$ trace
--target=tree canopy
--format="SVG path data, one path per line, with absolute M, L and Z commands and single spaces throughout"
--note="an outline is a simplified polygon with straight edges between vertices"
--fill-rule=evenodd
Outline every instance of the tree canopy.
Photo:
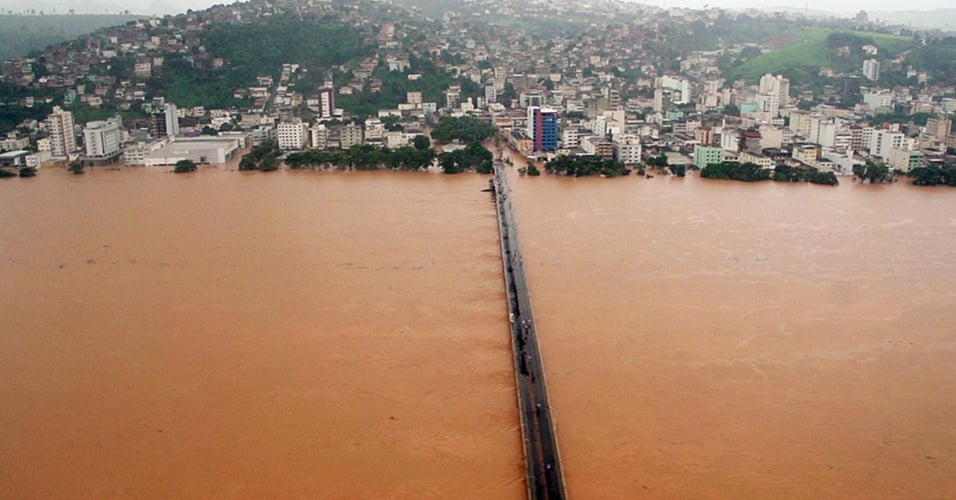
M 196 164 L 192 161 L 188 159 L 177 161 L 174 168 L 174 173 L 184 173 L 193 172 L 197 170 Z
M 455 117 L 443 116 L 436 125 L 431 133 L 432 138 L 439 142 L 446 143 L 458 140 L 464 142 L 483 141 L 495 134 L 495 127 L 477 118 L 469 116 Z
M 444 173 L 454 174 L 466 171 L 475 170 L 479 173 L 486 174 L 492 173 L 493 169 L 493 155 L 479 142 L 475 141 L 470 143 L 467 147 L 450 152 L 445 152 L 438 155 L 438 161 Z
M 354 146 L 350 149 L 326 151 L 314 150 L 292 153 L 286 156 L 285 162 L 291 169 L 315 168 L 357 170 L 375 170 L 379 169 L 402 170 L 423 170 L 432 164 L 434 157 L 434 151 L 430 149 L 421 150 L 406 146 L 391 150 L 385 147 L 367 144 Z
M 704 178 L 737 180 L 741 181 L 750 182 L 769 180 L 771 171 L 753 163 L 744 163 L 720 162 L 722 163 L 710 164 L 701 169 L 700 176 Z
M 597 175 L 608 177 L 614 177 L 622 175 L 629 175 L 630 171 L 624 163 L 611 159 L 607 159 L 591 156 L 579 157 L 562 155 L 546 163 L 545 168 L 546 172 L 562 175 L 578 177 Z
M 871 184 L 888 181 L 891 179 L 889 168 L 885 166 L 877 164 L 869 160 L 863 165 L 857 165 L 853 167 L 853 174 L 862 181 L 869 181 Z

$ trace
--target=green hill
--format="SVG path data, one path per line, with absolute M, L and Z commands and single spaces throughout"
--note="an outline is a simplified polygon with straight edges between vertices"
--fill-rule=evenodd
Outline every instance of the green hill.
M 41 50 L 50 45 L 70 40 L 105 27 L 120 25 L 137 18 L 138 16 L 116 15 L 0 15 L 0 61 L 15 57 L 22 57 L 35 50 Z
M 765 53 L 729 70 L 727 76 L 728 80 L 744 80 L 753 84 L 765 73 L 782 74 L 795 81 L 804 81 L 812 78 L 819 73 L 820 68 L 829 67 L 838 72 L 852 72 L 860 68 L 864 59 L 868 57 L 862 50 L 862 46 L 870 44 L 879 47 L 881 57 L 891 54 L 896 54 L 916 44 L 911 38 L 877 33 L 821 28 L 806 28 L 791 37 L 789 42 L 780 49 Z

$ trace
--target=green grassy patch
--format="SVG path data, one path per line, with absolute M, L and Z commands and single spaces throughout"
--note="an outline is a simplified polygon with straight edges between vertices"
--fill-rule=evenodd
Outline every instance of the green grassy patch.
M 866 57 L 858 46 L 851 47 L 849 54 L 828 50 L 828 37 L 835 33 L 850 35 L 859 42 L 859 45 L 870 44 L 877 46 L 881 56 L 897 53 L 913 45 L 913 41 L 905 37 L 877 33 L 819 28 L 806 28 L 795 34 L 784 47 L 761 55 L 729 70 L 726 77 L 732 81 L 741 79 L 754 84 L 765 73 L 782 74 L 797 81 L 813 78 L 821 67 L 829 67 L 839 71 L 851 71 L 862 64 L 862 60 Z

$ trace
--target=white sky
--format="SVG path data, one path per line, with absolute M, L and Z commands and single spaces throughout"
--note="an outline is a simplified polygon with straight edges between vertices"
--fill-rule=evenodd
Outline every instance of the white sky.
M 818 11 L 827 11 L 839 14 L 848 14 L 855 13 L 862 9 L 868 12 L 879 12 L 909 10 L 930 10 L 956 7 L 951 0 L 911 0 L 904 2 L 896 0 L 706 0 L 630 0 L 654 6 L 701 8 L 706 6 L 734 9 L 756 7 L 784 7 L 800 9 L 807 8 Z M 0 0 L 0 11 L 5 13 L 8 9 L 17 12 L 27 9 L 43 10 L 48 13 L 66 13 L 72 8 L 79 13 L 114 13 L 127 9 L 134 13 L 159 14 L 171 14 L 184 12 L 188 9 L 200 10 L 216 4 L 231 4 L 236 0 L 147 0 L 143 1 L 115 0 Z
M 663 6 L 665 1 L 667 7 L 686 7 L 699 9 L 705 6 L 732 9 L 737 9 L 759 7 L 784 7 L 801 9 L 806 8 L 819 11 L 827 11 L 837 13 L 854 13 L 864 10 L 868 12 L 915 10 L 931 10 L 955 7 L 949 0 L 911 0 L 903 2 L 895 0 L 764 0 L 662 0 L 653 1 L 645 0 L 637 0 L 641 3 L 658 6 Z

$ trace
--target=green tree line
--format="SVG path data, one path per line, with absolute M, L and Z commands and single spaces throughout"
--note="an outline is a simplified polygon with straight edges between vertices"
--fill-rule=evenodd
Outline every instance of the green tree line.
M 629 175 L 631 172 L 624 163 L 611 159 L 606 159 L 595 157 L 577 157 L 562 155 L 550 161 L 545 164 L 545 170 L 549 173 L 577 177 L 581 177 L 595 175 L 601 175 L 607 177 L 614 177 L 624 175 Z
M 423 170 L 432 164 L 435 157 L 434 151 L 430 149 L 418 149 L 408 146 L 397 148 L 393 150 L 380 146 L 366 144 L 357 145 L 345 150 L 314 150 L 292 153 L 287 156 L 284 161 L 292 169 L 316 168 L 329 169 L 360 170 L 376 170 L 380 169 L 401 170 Z

